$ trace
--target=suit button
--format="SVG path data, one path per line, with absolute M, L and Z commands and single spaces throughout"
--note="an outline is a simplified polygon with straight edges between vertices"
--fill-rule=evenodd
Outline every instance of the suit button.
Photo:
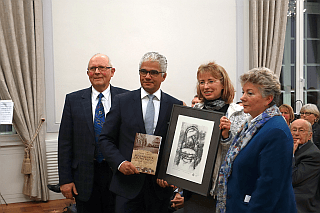
M 227 199 L 231 199 L 231 195 L 227 195 Z

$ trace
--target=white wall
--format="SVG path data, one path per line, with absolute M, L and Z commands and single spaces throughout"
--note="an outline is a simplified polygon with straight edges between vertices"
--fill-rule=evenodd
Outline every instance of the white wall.
M 138 63 L 144 52 L 157 51 L 166 56 L 168 60 L 168 77 L 162 85 L 164 91 L 184 101 L 189 105 L 192 98 L 195 93 L 196 75 L 197 67 L 201 64 L 213 60 L 225 67 L 237 89 L 239 88 L 237 82 L 239 75 L 248 69 L 248 0 L 203 0 L 199 1 L 185 0 L 168 0 L 156 1 L 138 0 L 134 1 L 74 0 L 43 0 L 44 11 L 46 92 L 46 105 L 47 113 L 46 122 L 48 131 L 46 135 L 47 152 L 53 152 L 56 147 L 59 123 L 66 93 L 90 86 L 86 73 L 87 63 L 91 56 L 98 52 L 109 54 L 117 71 L 112 80 L 113 85 L 131 89 L 139 88 Z M 22 194 L 23 176 L 20 172 L 23 154 L 23 146 L 14 146 L 18 144 L 22 145 L 17 136 L 0 136 L 0 192 L 8 203 L 29 201 L 27 197 Z M 63 198 L 61 194 L 50 193 L 50 200 Z M 49 183 L 55 184 L 55 178 L 49 179 Z M 56 169 L 49 167 L 49 173 Z
M 132 90 L 140 87 L 138 71 L 139 61 L 143 54 L 149 51 L 157 51 L 166 56 L 168 61 L 168 76 L 161 88 L 166 92 L 189 104 L 196 92 L 196 72 L 199 65 L 214 60 L 228 71 L 234 84 L 236 79 L 236 0 L 217 1 L 209 0 L 195 1 L 187 0 L 166 0 L 158 1 L 140 0 L 132 1 L 128 0 L 116 1 L 94 0 L 74 0 L 64 1 L 52 1 L 53 25 L 54 70 L 55 90 L 55 123 L 60 121 L 66 93 L 90 86 L 86 72 L 88 61 L 96 52 L 105 53 L 110 56 L 113 64 L 117 68 L 111 84 Z

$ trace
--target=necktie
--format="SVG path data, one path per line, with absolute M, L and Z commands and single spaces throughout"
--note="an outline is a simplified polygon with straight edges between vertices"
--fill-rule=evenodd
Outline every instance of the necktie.
M 96 107 L 95 114 L 94 122 L 95 138 L 96 146 L 95 153 L 95 157 L 98 162 L 101 163 L 104 158 L 99 148 L 98 143 L 99 138 L 103 125 L 105 121 L 105 117 L 104 108 L 102 103 L 101 100 L 103 96 L 103 95 L 101 92 L 98 96 L 99 99 Z
M 155 111 L 153 101 L 154 95 L 148 94 L 149 100 L 147 106 L 145 117 L 145 125 L 146 133 L 150 135 L 154 134 L 153 133 L 154 125 L 154 117 Z

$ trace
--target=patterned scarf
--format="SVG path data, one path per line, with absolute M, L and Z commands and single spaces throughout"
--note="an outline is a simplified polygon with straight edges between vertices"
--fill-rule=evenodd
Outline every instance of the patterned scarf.
M 228 179 L 232 172 L 232 166 L 235 159 L 241 150 L 248 144 L 255 133 L 260 128 L 269 120 L 274 116 L 282 116 L 277 106 L 275 105 L 269 108 L 268 108 L 262 113 L 255 118 L 249 124 L 248 120 L 243 124 L 234 139 L 228 151 L 224 161 L 221 166 L 219 173 L 218 182 L 218 187 L 217 192 L 218 190 L 216 209 L 216 213 L 226 213 L 226 207 L 227 187 Z
M 226 104 L 225 101 L 223 101 L 220 97 L 219 99 L 213 100 L 210 101 L 205 99 L 204 102 L 204 108 L 208 110 L 211 110 L 218 111 L 223 108 Z

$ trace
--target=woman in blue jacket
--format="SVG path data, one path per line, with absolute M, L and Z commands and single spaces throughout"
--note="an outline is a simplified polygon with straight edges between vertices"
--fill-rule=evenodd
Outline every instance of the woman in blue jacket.
M 292 185 L 292 172 L 293 140 L 289 129 L 276 104 L 281 95 L 280 84 L 278 78 L 273 72 L 266 68 L 255 68 L 244 74 L 240 78 L 241 84 L 243 88 L 243 95 L 241 99 L 243 103 L 244 112 L 251 115 L 240 129 L 231 144 L 227 154 L 219 172 L 217 212 L 225 213 L 296 213 L 296 207 Z

